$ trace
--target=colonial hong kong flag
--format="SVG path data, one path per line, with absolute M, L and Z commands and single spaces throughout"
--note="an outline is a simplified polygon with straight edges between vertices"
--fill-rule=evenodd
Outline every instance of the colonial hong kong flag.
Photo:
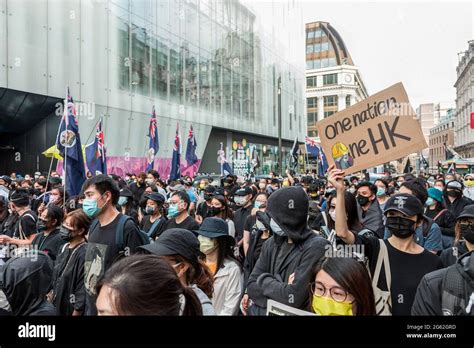
M 305 139 L 306 149 L 308 154 L 310 154 L 315 157 L 318 157 L 319 153 L 319 148 L 318 150 L 317 142 L 313 139 L 309 137 L 306 136 Z
M 188 166 L 195 164 L 198 160 L 196 153 L 197 143 L 194 134 L 193 130 L 193 126 L 191 125 L 189 130 L 187 146 L 186 151 L 186 156 L 185 156 Z
M 173 148 L 173 151 L 171 165 L 170 180 L 175 180 L 180 178 L 181 177 L 180 166 L 181 146 L 180 142 L 179 129 L 179 123 L 177 123 L 176 133 L 175 140 Z
M 82 186 L 86 178 L 85 171 L 84 161 L 75 106 L 68 87 L 67 87 L 64 111 L 60 124 L 58 134 L 56 141 L 56 145 L 61 155 L 64 159 L 64 177 L 66 190 L 70 196 L 77 195 L 81 192 Z
M 107 174 L 106 161 L 106 150 L 104 137 L 104 133 L 102 129 L 102 117 L 97 126 L 96 135 L 93 143 L 87 145 L 85 150 L 86 154 L 86 160 L 88 168 L 92 175 Z
M 152 114 L 150 119 L 148 136 L 150 139 L 149 144 L 149 148 L 147 152 L 147 166 L 146 171 L 153 169 L 154 165 L 154 159 L 159 149 L 159 142 L 157 126 L 157 121 L 156 117 L 155 108 L 153 105 Z
M 328 163 L 326 156 L 322 148 L 318 146 L 319 154 L 318 159 L 318 172 L 320 176 L 321 176 L 325 175 L 327 171 L 329 166 Z

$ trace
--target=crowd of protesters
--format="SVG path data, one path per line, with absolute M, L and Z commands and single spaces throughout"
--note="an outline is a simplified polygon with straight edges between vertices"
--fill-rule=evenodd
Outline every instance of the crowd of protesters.
M 252 179 L 229 175 L 218 178 L 206 175 L 165 182 L 154 169 L 144 173 L 129 173 L 121 177 L 114 174 L 91 176 L 85 182 L 79 196 L 69 196 L 58 173 L 11 174 L 0 176 L 0 315 L 53 315 L 72 316 L 95 315 L 225 315 L 242 316 L 267 315 L 269 300 L 318 315 L 474 315 L 474 305 L 474 175 L 457 174 L 380 176 L 373 182 L 366 180 L 364 175 L 349 175 L 331 165 L 325 177 L 313 174 L 297 175 L 288 170 L 283 177 L 273 174 Z

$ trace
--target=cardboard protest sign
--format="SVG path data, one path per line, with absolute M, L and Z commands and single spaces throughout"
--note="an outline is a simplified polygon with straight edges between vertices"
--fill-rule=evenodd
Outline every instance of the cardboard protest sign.
M 269 316 L 315 316 L 316 314 L 314 313 L 305 311 L 277 302 L 273 300 L 267 300 L 267 310 L 266 315 Z
M 323 149 L 327 157 L 329 164 L 336 164 L 336 167 L 343 170 L 348 174 L 372 167 L 399 158 L 428 147 L 423 135 L 420 124 L 416 119 L 416 115 L 409 103 L 408 97 L 402 83 L 398 83 L 377 93 L 366 99 L 316 123 L 316 125 Z

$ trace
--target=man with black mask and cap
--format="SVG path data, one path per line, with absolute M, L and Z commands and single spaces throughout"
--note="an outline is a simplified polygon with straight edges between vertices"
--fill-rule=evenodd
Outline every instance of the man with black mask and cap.
M 443 194 L 446 207 L 451 213 L 456 219 L 461 212 L 466 206 L 474 203 L 471 199 L 463 196 L 463 185 L 460 181 L 452 180 L 447 183 L 447 184 L 444 190 L 444 194 Z
M 446 268 L 426 274 L 419 284 L 411 312 L 412 315 L 430 315 L 463 316 L 474 315 L 474 258 L 473 254 L 474 250 L 474 205 L 470 205 L 465 207 L 459 216 L 456 226 L 456 239 L 462 239 L 464 243 L 463 250 L 468 252 L 462 254 L 461 248 L 458 244 L 459 257 L 453 264 Z
M 267 300 L 271 299 L 292 307 L 303 309 L 308 305 L 308 286 L 311 281 L 311 274 L 313 266 L 324 255 L 328 241 L 318 236 L 307 227 L 308 201 L 307 193 L 300 187 L 287 187 L 274 192 L 268 200 L 266 211 L 270 218 L 269 225 L 273 234 L 263 245 L 259 258 L 249 278 L 247 289 L 250 303 L 247 310 L 248 315 L 266 315 Z
M 211 205 L 213 194 L 215 193 L 216 189 L 214 186 L 210 185 L 204 188 L 202 192 L 203 192 L 203 197 L 204 201 L 201 201 L 197 206 L 196 212 L 195 219 L 198 224 L 201 224 L 204 218 L 208 217 L 209 209 L 211 208 L 212 204 Z

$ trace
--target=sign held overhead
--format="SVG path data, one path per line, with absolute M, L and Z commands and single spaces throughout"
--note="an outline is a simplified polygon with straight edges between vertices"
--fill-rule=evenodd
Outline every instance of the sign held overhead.
M 335 164 L 337 168 L 344 170 L 348 174 L 379 165 L 392 160 L 400 158 L 428 147 L 415 113 L 409 102 L 408 97 L 402 83 L 398 83 L 381 91 L 362 101 L 316 123 L 316 125 L 323 149 L 327 156 L 330 164 Z

